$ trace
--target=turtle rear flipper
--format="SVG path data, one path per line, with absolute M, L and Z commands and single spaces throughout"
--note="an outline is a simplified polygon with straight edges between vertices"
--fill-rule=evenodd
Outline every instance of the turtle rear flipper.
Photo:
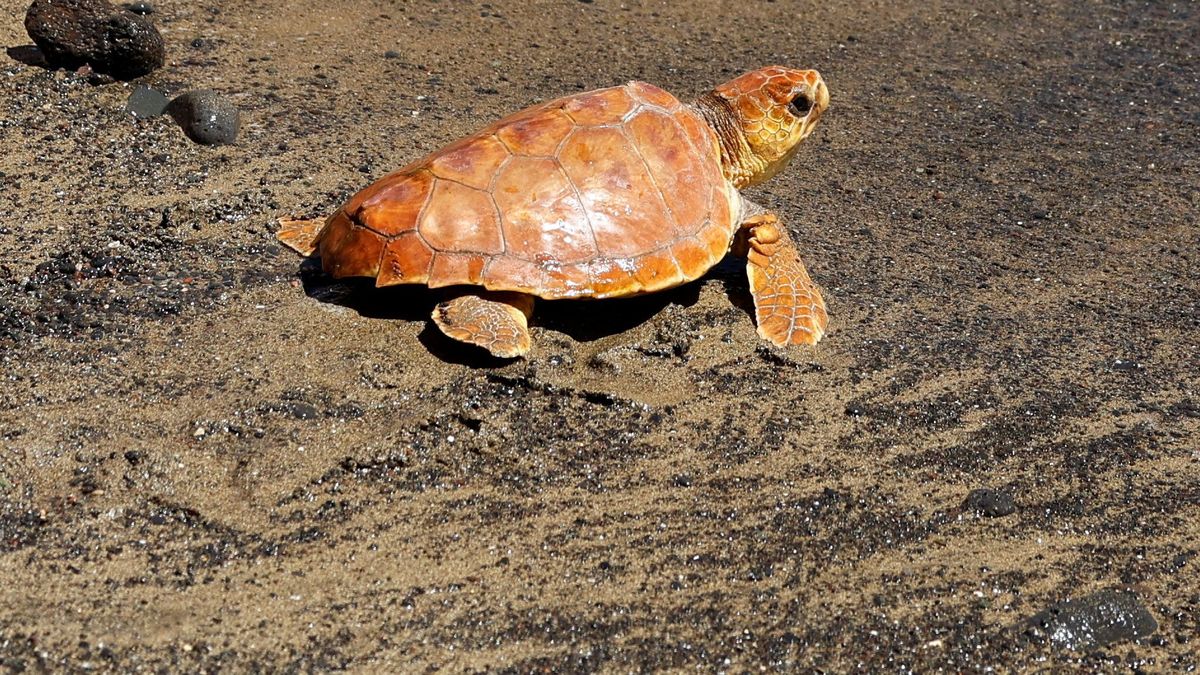
M 747 253 L 747 269 L 751 291 L 754 298 L 759 335 L 778 346 L 793 344 L 815 345 L 825 334 L 828 318 L 824 302 L 820 292 L 811 279 L 793 244 L 780 225 L 776 216 L 768 213 L 750 219 L 745 225 L 749 231 Z
M 283 244 L 305 256 L 311 256 L 315 250 L 320 233 L 325 223 L 325 219 L 297 220 L 286 218 L 279 218 L 280 229 L 277 233 L 277 239 Z
M 532 345 L 527 320 L 533 309 L 533 297 L 527 294 L 515 293 L 469 293 L 437 305 L 431 317 L 442 332 L 453 339 L 482 347 L 499 358 L 513 358 L 526 355 Z

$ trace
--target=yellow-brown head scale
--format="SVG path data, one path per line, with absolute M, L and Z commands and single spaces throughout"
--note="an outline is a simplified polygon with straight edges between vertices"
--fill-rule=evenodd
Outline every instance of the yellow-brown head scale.
M 799 143 L 811 133 L 829 103 L 828 89 L 817 71 L 792 69 L 780 66 L 770 66 L 747 73 L 716 88 L 696 101 L 696 107 L 716 133 L 721 145 L 723 167 L 727 178 L 739 189 L 766 180 L 783 168 L 795 153 Z

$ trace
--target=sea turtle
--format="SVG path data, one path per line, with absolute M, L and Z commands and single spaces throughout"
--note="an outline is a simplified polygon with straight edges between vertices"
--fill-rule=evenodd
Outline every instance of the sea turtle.
M 458 287 L 454 298 L 436 305 L 432 318 L 446 336 L 483 347 L 500 358 L 526 355 L 531 345 L 527 324 L 535 299 L 610 298 L 663 290 L 697 279 L 730 251 L 745 257 L 760 336 L 778 345 L 817 343 L 828 324 L 825 305 L 778 216 L 744 199 L 738 190 L 769 178 L 785 166 L 828 106 L 829 92 L 818 72 L 773 66 L 748 72 L 685 105 L 661 88 L 639 82 L 563 97 L 518 112 L 372 183 L 325 220 L 281 220 L 280 241 L 307 256 L 318 251 L 324 270 L 335 277 L 374 276 L 376 287 L 405 283 Z

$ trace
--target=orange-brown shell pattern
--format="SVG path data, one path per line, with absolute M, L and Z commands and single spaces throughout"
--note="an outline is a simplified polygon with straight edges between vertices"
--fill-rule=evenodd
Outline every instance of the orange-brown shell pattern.
M 527 293 L 545 298 L 610 297 L 660 290 L 698 278 L 727 253 L 736 225 L 737 198 L 723 178 L 716 136 L 699 115 L 665 91 L 646 83 L 634 83 L 562 98 L 519 112 L 381 179 L 353 196 L 326 224 L 317 243 L 326 270 L 335 276 L 375 276 L 377 286 L 420 282 L 432 287 L 466 284 Z

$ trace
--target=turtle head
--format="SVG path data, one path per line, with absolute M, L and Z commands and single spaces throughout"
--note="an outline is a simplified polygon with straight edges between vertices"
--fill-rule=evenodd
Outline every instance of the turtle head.
M 723 168 L 727 177 L 739 188 L 765 181 L 783 168 L 795 153 L 799 143 L 811 133 L 829 103 L 828 89 L 817 71 L 792 69 L 780 66 L 771 66 L 750 72 L 717 87 L 697 100 L 696 106 L 716 133 L 721 143 Z

